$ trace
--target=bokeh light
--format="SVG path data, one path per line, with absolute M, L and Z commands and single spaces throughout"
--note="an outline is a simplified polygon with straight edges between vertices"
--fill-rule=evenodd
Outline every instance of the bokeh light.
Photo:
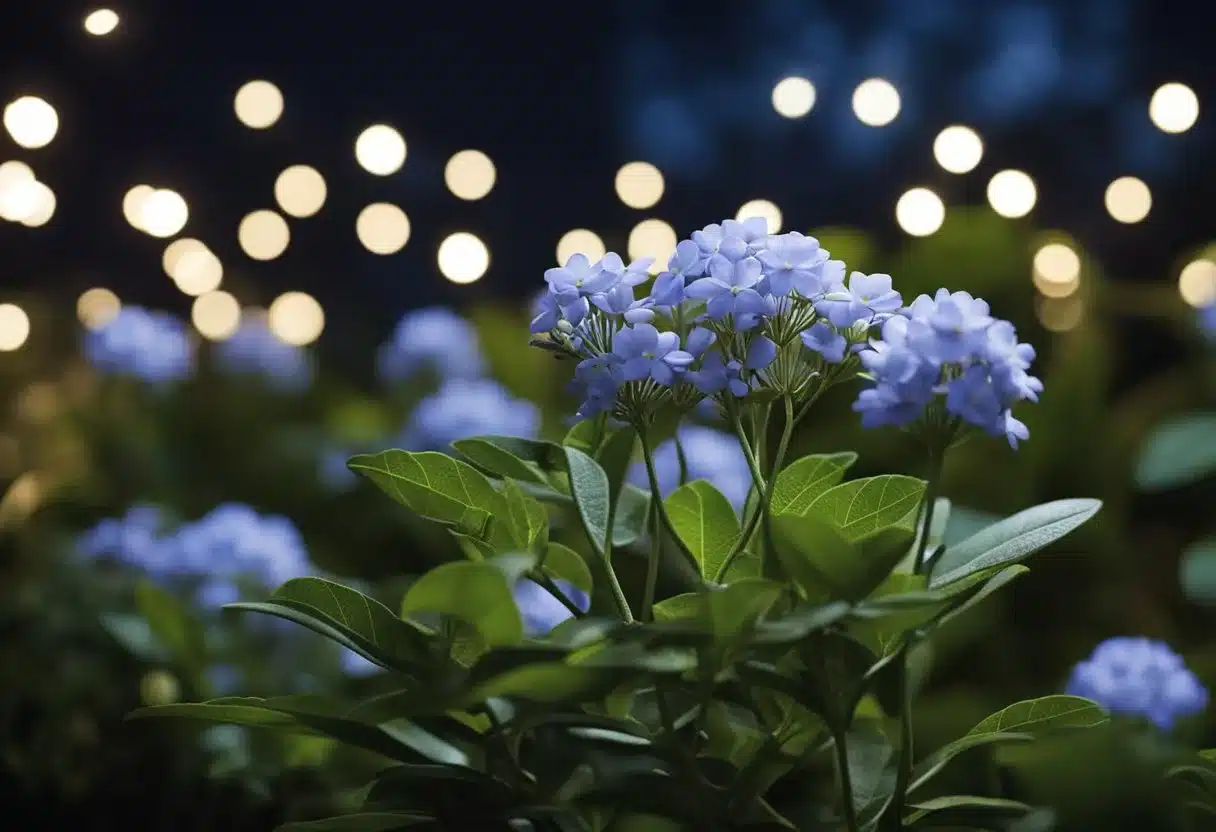
M 602 239 L 592 231 L 585 229 L 573 229 L 562 236 L 557 245 L 556 254 L 558 264 L 564 266 L 571 256 L 580 252 L 593 262 L 598 261 L 606 254 L 606 248 Z
M 1191 88 L 1181 83 L 1171 82 L 1163 85 L 1156 90 L 1150 100 L 1149 109 L 1150 118 L 1159 129 L 1167 133 L 1176 134 L 1189 130 L 1197 120 L 1199 112 L 1199 102 L 1196 94 Z
M 121 309 L 121 303 L 117 295 L 109 289 L 97 287 L 84 291 L 78 299 L 76 307 L 77 316 L 82 325 L 91 330 L 96 330 L 104 327 L 117 316 Z
M 23 96 L 9 103 L 3 112 L 3 123 L 14 142 L 27 149 L 38 149 L 46 146 L 55 138 L 59 125 L 59 119 L 56 111 L 47 101 L 34 96 Z
M 356 222 L 357 236 L 366 249 L 376 254 L 389 255 L 400 251 L 406 244 L 409 238 L 411 229 L 408 217 L 400 207 L 387 203 L 376 203 L 366 206 L 360 213 Z
M 1084 316 L 1084 303 L 1079 296 L 1071 296 L 1062 298 L 1042 297 L 1037 299 L 1036 304 L 1037 317 L 1044 328 L 1052 332 L 1061 333 L 1072 330 L 1080 324 Z
M 1032 210 L 1037 200 L 1037 189 L 1030 176 L 1019 170 L 1006 169 L 999 172 L 990 179 L 987 188 L 987 198 L 995 213 L 1010 219 L 1023 217 Z
M 741 222 L 754 217 L 763 217 L 767 224 L 767 232 L 774 235 L 780 231 L 783 223 L 783 215 L 779 208 L 770 201 L 762 199 L 755 199 L 747 202 L 740 207 L 736 215 L 736 220 Z
M 267 312 L 267 325 L 273 334 L 286 343 L 298 346 L 303 346 L 314 342 L 321 334 L 324 328 L 325 319 L 322 307 L 314 298 L 304 292 L 292 291 L 281 295 L 272 302 Z
M 327 187 L 324 177 L 315 169 L 306 165 L 293 165 L 283 170 L 277 178 L 274 187 L 276 201 L 285 214 L 298 218 L 305 218 L 315 215 L 323 206 L 327 196 Z
M 437 260 L 440 271 L 451 282 L 462 284 L 472 283 L 481 278 L 489 267 L 489 252 L 484 243 L 474 234 L 467 232 L 456 232 L 445 238 L 439 246 Z
M 1133 224 L 1144 220 L 1150 212 L 1152 203 L 1151 193 L 1147 185 L 1140 179 L 1130 176 L 1124 176 L 1113 181 L 1107 188 L 1105 194 L 1105 204 L 1108 212 L 1116 221 L 1126 224 Z
M 138 230 L 144 230 L 143 223 L 143 211 L 145 202 L 156 190 L 149 185 L 145 184 L 139 184 L 129 189 L 124 196 L 122 206 L 124 217 L 132 227 Z
M 88 13 L 83 22 L 83 27 L 89 35 L 100 37 L 112 33 L 117 27 L 119 23 L 119 16 L 114 10 L 107 8 L 100 8 Z
M 372 174 L 383 176 L 391 175 L 401 168 L 405 160 L 407 152 L 406 143 L 398 131 L 387 125 L 380 124 L 369 127 L 362 132 L 356 141 L 355 153 L 358 164 Z
M 198 296 L 215 291 L 221 285 L 223 277 L 223 267 L 217 256 L 205 247 L 192 249 L 184 253 L 177 262 L 171 275 L 178 289 L 187 295 Z
M 936 137 L 933 147 L 934 156 L 939 165 L 948 172 L 959 174 L 967 173 L 977 167 L 983 157 L 983 142 L 977 133 L 970 128 L 962 125 L 953 125 L 943 129 Z
M 659 169 L 650 163 L 638 161 L 625 164 L 618 171 L 615 178 L 615 189 L 618 196 L 625 205 L 637 209 L 646 209 L 656 204 L 663 195 L 665 185 L 663 177 Z
M 231 294 L 221 291 L 213 291 L 198 296 L 192 304 L 191 319 L 195 327 L 202 336 L 210 340 L 221 341 L 231 337 L 239 328 L 241 313 L 239 302 Z
M 1053 242 L 1042 245 L 1036 252 L 1033 259 L 1033 281 L 1039 292 L 1047 298 L 1065 298 L 1075 293 L 1080 288 L 1081 261 L 1077 252 L 1069 245 L 1059 242 Z
M 14 165 L 1 172 L 0 181 L 0 217 L 11 222 L 18 222 L 31 226 L 41 225 L 48 221 L 54 210 L 54 195 L 47 186 L 37 180 L 29 168 L 19 163 L 6 163 Z
M 657 273 L 665 268 L 677 244 L 676 234 L 671 225 L 662 220 L 653 218 L 641 221 L 631 230 L 627 245 L 627 251 L 631 261 L 646 257 L 655 258 L 649 268 L 649 272 L 653 274 Z
M 8 352 L 17 350 L 25 343 L 30 333 L 30 321 L 23 308 L 11 303 L 0 304 L 0 352 Z
M 29 166 L 22 162 L 14 160 L 9 160 L 0 165 L 0 191 L 22 181 L 35 179 L 35 174 Z
M 244 125 L 253 129 L 265 129 L 274 125 L 282 115 L 284 108 L 284 98 L 280 90 L 273 83 L 263 80 L 254 80 L 243 85 L 236 94 L 234 101 L 234 109 L 237 117 Z
M 496 179 L 496 172 L 494 164 L 487 155 L 479 150 L 470 149 L 460 151 L 453 155 L 446 164 L 444 174 L 445 182 L 450 191 L 458 198 L 471 201 L 478 200 L 486 196 L 494 186 Z
M 290 241 L 290 232 L 286 221 L 282 216 L 271 210 L 257 210 L 243 217 L 238 229 L 238 241 L 243 251 L 252 259 L 262 261 L 272 260 L 280 256 L 286 249 Z
M 909 235 L 920 237 L 929 236 L 941 228 L 945 217 L 945 206 L 939 196 L 928 188 L 918 187 L 909 190 L 902 195 L 897 202 L 895 211 L 898 224 Z
M 164 238 L 173 236 L 180 232 L 188 220 L 188 207 L 183 197 L 175 191 L 168 189 L 155 189 L 142 200 L 140 207 L 140 216 L 138 228 L 155 237 Z
M 808 79 L 798 76 L 791 76 L 783 79 L 774 86 L 772 93 L 772 104 L 777 113 L 784 117 L 792 119 L 806 116 L 812 109 L 816 100 L 816 89 Z
M 192 238 L 180 238 L 169 243 L 162 254 L 162 266 L 166 274 L 171 278 L 176 279 L 175 270 L 182 257 L 189 252 L 195 251 L 206 250 L 206 246 L 199 240 Z
M 888 80 L 880 78 L 870 78 L 858 85 L 853 94 L 852 101 L 853 110 L 860 121 L 868 126 L 879 127 L 889 124 L 898 116 L 901 105 L 899 93 Z
M 1179 292 L 1184 302 L 1193 307 L 1201 307 L 1216 303 L 1216 262 L 1204 258 L 1200 258 L 1189 263 L 1182 269 L 1179 276 L 1178 285 Z
M 56 208 L 56 197 L 50 187 L 39 181 L 35 180 L 27 185 L 31 190 L 33 205 L 19 220 L 23 225 L 31 228 L 43 226 L 49 222 L 53 216 Z

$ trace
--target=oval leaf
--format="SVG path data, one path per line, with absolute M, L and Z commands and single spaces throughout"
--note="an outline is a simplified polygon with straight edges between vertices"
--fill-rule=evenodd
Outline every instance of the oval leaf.
M 593 587 L 593 580 L 589 567 L 581 555 L 563 544 L 549 543 L 540 566 L 553 577 L 565 580 L 591 595 Z
M 579 515 L 589 539 L 598 554 L 605 555 L 609 549 L 609 538 L 610 494 L 608 476 L 592 457 L 573 447 L 564 447 L 571 490 Z
M 1106 723 L 1109 718 L 1107 712 L 1097 703 L 1085 698 L 1068 695 L 1051 695 L 1036 699 L 1017 702 L 987 717 L 970 730 L 966 736 L 1003 732 L 1031 733 L 1048 729 L 1074 727 L 1092 727 Z
M 523 625 L 507 579 L 498 567 L 490 563 L 456 562 L 442 565 L 424 574 L 411 586 L 402 603 L 402 617 L 419 612 L 433 612 L 455 616 L 475 627 L 489 646 L 512 644 L 523 638 Z
M 1194 414 L 1168 421 L 1157 427 L 1146 443 L 1137 465 L 1136 479 L 1141 488 L 1151 490 L 1163 490 L 1188 484 L 1216 472 L 1216 414 Z
M 664 502 L 669 517 L 676 534 L 700 567 L 702 577 L 708 580 L 718 580 L 718 574 L 726 556 L 737 542 L 741 532 L 739 520 L 727 498 L 706 480 L 695 480 L 677 488 Z
M 918 507 L 925 492 L 926 484 L 924 480 L 900 475 L 886 475 L 851 481 L 828 489 L 812 502 L 803 514 L 816 516 L 830 523 L 848 540 L 856 540 L 900 523 Z
M 804 456 L 783 469 L 776 477 L 770 506 L 773 513 L 788 513 L 801 514 L 823 493 L 840 482 L 848 469 L 857 460 L 857 454 L 852 451 L 833 454 Z
M 1216 604 L 1216 536 L 1197 541 L 1184 551 L 1180 565 L 1180 582 L 1187 598 L 1195 603 L 1209 605 Z

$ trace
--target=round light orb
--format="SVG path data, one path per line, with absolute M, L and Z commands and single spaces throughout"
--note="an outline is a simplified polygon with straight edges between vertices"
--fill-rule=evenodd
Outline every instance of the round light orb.
M 36 214 L 46 200 L 45 185 L 32 178 L 28 179 L 15 177 L 0 190 L 0 217 L 8 221 L 24 223 Z
M 1030 176 L 1019 170 L 1007 169 L 999 172 L 990 179 L 987 188 L 987 198 L 994 211 L 1001 216 L 1012 219 L 1025 216 L 1032 210 L 1037 200 L 1037 189 Z
M 901 106 L 900 96 L 896 88 L 884 78 L 872 78 L 864 81 L 856 87 L 852 99 L 853 110 L 860 121 L 868 126 L 879 127 L 889 124 L 898 116 Z
M 588 229 L 573 229 L 562 236 L 558 243 L 556 251 L 557 262 L 559 266 L 564 266 L 571 256 L 575 254 L 582 254 L 594 263 L 606 255 L 606 248 L 604 243 L 598 235 Z
M 138 227 L 154 237 L 165 238 L 174 236 L 184 228 L 188 219 L 188 207 L 185 201 L 177 192 L 167 189 L 156 189 L 141 202 L 140 223 Z
M 199 249 L 193 249 L 184 253 L 176 263 L 172 275 L 176 286 L 184 294 L 191 296 L 200 296 L 217 290 L 223 281 L 223 267 L 217 256 L 206 247 Z
M 1216 262 L 1201 258 L 1187 264 L 1180 273 L 1178 283 L 1179 292 L 1184 302 L 1193 307 L 1203 307 L 1216 303 Z
M 314 298 L 304 292 L 292 291 L 281 295 L 272 302 L 267 312 L 267 324 L 272 333 L 285 343 L 297 346 L 303 346 L 311 343 L 319 337 L 324 329 L 325 319 L 322 307 Z
M 747 202 L 740 207 L 736 215 L 736 220 L 740 222 L 756 217 L 761 217 L 765 219 L 767 226 L 767 233 L 776 234 L 780 232 L 783 222 L 783 216 L 781 211 L 773 202 L 762 199 L 755 199 Z
M 909 235 L 921 237 L 929 236 L 939 230 L 945 219 L 945 206 L 939 196 L 928 188 L 918 187 L 909 190 L 902 195 L 897 202 L 895 210 L 897 223 Z
M 656 274 L 665 268 L 678 243 L 675 231 L 670 224 L 662 220 L 653 218 L 641 221 L 631 230 L 627 245 L 627 251 L 631 261 L 648 257 L 654 259 L 649 268 L 650 274 Z
M 393 128 L 387 125 L 380 124 L 369 127 L 362 132 L 356 141 L 355 150 L 356 159 L 360 166 L 370 173 L 381 176 L 391 175 L 401 168 L 405 160 L 407 152 L 406 144 L 401 134 Z
M 23 162 L 12 160 L 0 164 L 0 191 L 21 181 L 32 180 L 36 178 L 32 169 Z
M 460 199 L 471 201 L 479 200 L 486 196 L 494 186 L 496 179 L 495 166 L 486 154 L 478 150 L 469 149 L 460 151 L 452 156 L 446 164 L 444 174 L 445 182 L 450 191 Z
M 367 206 L 360 212 L 356 222 L 356 233 L 363 246 L 372 253 L 383 255 L 391 255 L 401 250 L 406 244 L 410 235 L 411 227 L 407 216 L 400 207 L 389 203 L 375 203 Z
M 284 97 L 279 88 L 269 81 L 255 80 L 245 83 L 237 92 L 234 99 L 234 110 L 238 119 L 246 126 L 253 129 L 265 129 L 274 125 L 282 115 L 284 108 Z
M 84 29 L 91 36 L 100 37 L 108 35 L 116 29 L 119 23 L 119 16 L 114 10 L 107 8 L 99 8 L 86 15 L 83 22 Z
M 449 281 L 459 284 L 473 283 L 484 275 L 489 265 L 489 253 L 485 244 L 476 236 L 468 232 L 456 232 L 445 238 L 439 246 L 437 260 L 440 271 Z
M 323 206 L 327 196 L 327 187 L 324 177 L 315 169 L 306 165 L 294 165 L 283 170 L 277 178 L 274 187 L 276 201 L 285 214 L 298 218 L 305 218 L 315 215 Z
M 783 117 L 792 119 L 806 116 L 812 109 L 816 100 L 816 91 L 814 86 L 808 79 L 798 76 L 791 76 L 783 79 L 776 84 L 772 91 L 772 104 L 776 112 Z
M 1156 90 L 1150 99 L 1149 110 L 1150 118 L 1159 129 L 1166 133 L 1177 134 L 1188 130 L 1196 123 L 1199 113 L 1199 102 L 1196 94 L 1191 88 L 1181 83 L 1171 82 L 1163 85 Z
M 50 187 L 39 181 L 35 180 L 32 184 L 33 191 L 34 207 L 19 221 L 24 225 L 31 228 L 43 226 L 49 222 L 53 216 L 56 208 L 56 197 Z
M 78 299 L 76 309 L 78 318 L 82 325 L 91 330 L 97 330 L 103 328 L 109 323 L 116 318 L 121 309 L 121 302 L 115 293 L 108 289 L 97 287 L 83 292 Z
M 124 217 L 133 228 L 143 231 L 143 212 L 146 201 L 156 190 L 147 184 L 140 184 L 129 189 L 124 196 L 122 206 Z
M 615 189 L 618 196 L 626 206 L 636 209 L 646 209 L 656 204 L 663 195 L 665 187 L 664 179 L 658 168 L 647 162 L 638 161 L 625 164 L 618 171 L 615 177 Z
M 1046 282 L 1061 284 L 1073 283 L 1079 279 L 1081 267 L 1080 258 L 1073 248 L 1063 243 L 1047 243 L 1038 249 L 1033 258 L 1033 268 Z
M 8 352 L 18 350 L 26 341 L 30 333 L 30 321 L 28 315 L 21 307 L 11 303 L 0 304 L 0 352 Z
M 259 210 L 250 213 L 242 219 L 238 229 L 238 241 L 243 251 L 252 259 L 260 261 L 272 260 L 283 254 L 290 241 L 290 233 L 286 220 L 274 211 L 266 210 Z
M 55 138 L 59 125 L 59 118 L 54 108 L 43 99 L 33 96 L 23 96 L 9 103 L 4 110 L 3 123 L 15 143 L 27 149 L 38 149 L 46 146 Z
M 1084 303 L 1080 297 L 1070 297 L 1060 298 L 1045 297 L 1037 299 L 1036 308 L 1038 318 L 1043 327 L 1051 332 L 1060 333 L 1070 331 L 1080 324 L 1083 319 L 1085 308 Z
M 939 165 L 948 172 L 960 174 L 969 172 L 979 165 L 983 154 L 983 143 L 978 134 L 970 128 L 962 125 L 952 125 L 942 130 L 936 137 L 933 147 L 934 156 Z
M 1109 213 L 1116 221 L 1126 224 L 1135 224 L 1145 219 L 1151 210 L 1152 201 L 1150 189 L 1142 180 L 1131 176 L 1123 176 L 1111 182 L 1105 193 L 1105 205 Z
M 225 291 L 214 291 L 198 296 L 192 304 L 191 315 L 192 322 L 200 334 L 209 340 L 218 341 L 225 340 L 233 335 L 239 327 L 241 315 L 241 308 L 235 297 Z
M 166 274 L 171 278 L 176 279 L 175 269 L 185 254 L 195 251 L 204 251 L 208 248 L 199 240 L 192 238 L 181 238 L 168 243 L 162 255 L 162 266 Z

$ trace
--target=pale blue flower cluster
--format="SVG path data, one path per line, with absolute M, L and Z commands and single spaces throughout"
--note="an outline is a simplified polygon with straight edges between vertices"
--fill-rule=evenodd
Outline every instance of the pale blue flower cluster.
M 515 398 L 499 383 L 491 379 L 453 379 L 444 382 L 436 392 L 422 399 L 413 410 L 402 438 L 404 447 L 414 450 L 446 450 L 453 441 L 480 435 L 505 435 L 534 438 L 539 434 L 542 416 L 536 405 L 524 399 Z
M 1010 408 L 1020 400 L 1036 401 L 1044 385 L 1027 372 L 1036 353 L 1031 345 L 1019 342 L 1013 324 L 992 317 L 987 303 L 968 294 L 940 289 L 933 298 L 922 294 L 903 313 L 889 317 L 882 326 L 882 338 L 871 341 L 869 349 L 860 352 L 860 360 L 873 379 L 873 386 L 861 392 L 853 408 L 862 414 L 863 426 L 907 425 L 917 421 L 931 405 L 941 404 L 949 415 L 981 429 L 993 436 L 1005 436 L 1013 447 L 1030 435 L 1026 426 L 1012 415 Z
M 1163 730 L 1169 731 L 1178 720 L 1202 712 L 1207 706 L 1209 694 L 1197 677 L 1186 666 L 1182 658 L 1163 642 L 1142 637 L 1115 637 L 1102 642 L 1089 657 L 1076 665 L 1072 672 L 1066 688 L 1066 693 L 1091 699 L 1113 713 L 1146 718 Z
M 520 611 L 526 634 L 530 636 L 542 636 L 547 634 L 564 621 L 572 617 L 570 610 L 557 598 L 540 585 L 528 579 L 522 579 L 514 586 L 513 593 L 516 604 Z M 555 579 L 554 584 L 581 612 L 587 612 L 590 607 L 590 597 L 586 592 L 563 579 Z
M 724 495 L 737 511 L 742 511 L 752 484 L 751 473 L 739 442 L 733 435 L 707 427 L 686 423 L 678 429 L 679 444 L 683 448 L 686 481 L 705 479 Z M 653 454 L 656 473 L 662 495 L 666 497 L 680 485 L 681 465 L 676 440 L 672 439 L 659 444 Z M 644 463 L 639 461 L 632 464 L 628 473 L 628 481 L 642 489 L 650 490 L 648 476 Z
M 409 312 L 400 319 L 391 338 L 380 347 L 377 357 L 377 369 L 381 380 L 387 383 L 399 383 L 426 372 L 440 379 L 459 378 L 469 379 L 479 377 L 485 372 L 485 361 L 481 351 L 476 330 L 467 320 L 451 310 L 441 307 L 429 307 Z
M 157 508 L 142 506 L 133 508 L 123 517 L 104 520 L 82 536 L 78 544 L 80 552 L 93 557 L 107 556 L 144 570 L 154 580 L 167 583 L 186 578 L 197 585 L 197 599 L 204 607 L 213 608 L 239 599 L 241 585 L 249 580 L 268 588 L 276 587 L 292 578 L 310 574 L 309 559 L 302 537 L 292 522 L 286 517 L 260 514 L 250 507 L 239 503 L 226 503 L 217 507 L 201 519 L 180 525 L 170 533 L 161 533 L 161 517 Z
M 87 360 L 97 369 L 107 374 L 131 376 L 153 383 L 176 381 L 189 376 L 194 368 L 194 348 L 184 323 L 167 312 L 149 310 L 136 306 L 124 306 L 115 317 L 101 328 L 85 332 L 83 350 Z
M 297 392 L 310 386 L 313 376 L 313 368 L 307 352 L 300 347 L 286 343 L 273 334 L 263 319 L 245 319 L 236 332 L 215 346 L 215 357 L 220 370 L 233 375 L 253 375 L 265 379 L 272 387 L 287 392 Z

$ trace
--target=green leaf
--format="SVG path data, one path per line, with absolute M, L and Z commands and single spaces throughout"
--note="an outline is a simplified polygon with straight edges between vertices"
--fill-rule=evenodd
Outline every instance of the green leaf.
M 550 542 L 547 547 L 540 566 L 553 577 L 563 579 L 591 595 L 593 588 L 592 575 L 586 561 L 577 552 L 562 544 Z
M 200 622 L 194 618 L 186 606 L 175 597 L 147 580 L 141 580 L 135 587 L 137 609 L 146 621 L 157 642 L 167 650 L 173 659 L 192 674 L 201 673 L 205 663 L 205 634 Z
M 509 478 L 504 480 L 503 493 L 505 497 L 512 536 L 517 548 L 524 551 L 543 552 L 548 541 L 549 523 L 548 513 L 542 504 L 535 498 L 523 492 L 515 480 Z
M 853 800 L 859 827 L 867 830 L 882 816 L 893 797 L 897 778 L 897 756 L 876 722 L 865 719 L 846 735 L 847 762 L 851 780 Z
M 884 581 L 903 557 L 915 533 L 915 513 L 906 513 L 900 523 L 879 528 L 860 538 L 850 540 L 837 526 L 817 515 L 814 507 L 805 515 L 774 515 L 771 522 L 777 553 L 782 564 L 811 600 L 842 599 L 856 601 L 866 597 Z
M 1031 733 L 1048 729 L 1099 726 L 1109 721 L 1108 713 L 1100 706 L 1091 700 L 1071 695 L 1051 695 L 1015 703 L 987 717 L 970 730 L 966 736 L 999 732 Z
M 309 821 L 285 823 L 276 827 L 275 832 L 391 832 L 434 821 L 432 816 L 414 813 L 365 812 Z
M 458 532 L 486 542 L 497 551 L 508 551 L 513 548 L 509 526 L 503 519 L 507 515 L 505 498 L 484 475 L 468 464 L 438 452 L 413 453 L 401 450 L 390 450 L 379 453 L 356 456 L 347 463 L 351 469 L 364 474 L 385 492 L 420 515 L 452 527 Z
M 303 729 L 301 725 L 291 715 L 266 707 L 267 700 L 255 697 L 229 697 L 208 702 L 192 703 L 179 703 L 141 708 L 127 715 L 128 720 L 165 717 L 184 718 L 214 723 L 255 727 Z
M 916 764 L 910 781 L 909 792 L 914 791 L 924 785 L 943 769 L 949 762 L 959 755 L 973 748 L 996 744 L 1031 741 L 1034 734 L 1013 732 L 996 732 L 992 733 L 969 734 L 959 738 L 939 748 Z
M 492 563 L 454 562 L 441 565 L 424 574 L 410 587 L 402 603 L 402 617 L 425 611 L 452 615 L 474 626 L 489 646 L 517 643 L 523 636 L 522 622 L 512 594 L 512 588 L 503 572 Z
M 615 672 L 610 669 L 571 666 L 562 662 L 545 662 L 513 668 L 478 685 L 463 699 L 465 707 L 480 703 L 495 697 L 511 697 L 537 703 L 548 704 L 581 702 L 608 694 L 617 681 Z
M 976 572 L 1019 562 L 1069 533 L 1093 516 L 1101 507 L 1101 501 L 1090 499 L 1066 499 L 1043 504 L 1018 513 L 989 527 L 945 551 L 936 561 L 932 569 L 930 588 L 937 588 L 962 579 Z
M 828 522 L 848 540 L 858 540 L 884 528 L 899 524 L 920 505 L 926 486 L 925 480 L 899 475 L 886 475 L 851 481 L 828 489 L 812 502 L 802 514 L 816 516 Z
M 650 510 L 650 492 L 627 483 L 620 489 L 613 525 L 613 547 L 624 547 L 633 543 L 641 537 L 645 532 Z
M 576 448 L 565 447 L 565 454 L 571 490 L 581 519 L 590 542 L 597 553 L 604 556 L 608 553 L 609 537 L 608 525 L 610 502 L 609 482 L 606 473 L 594 459 Z
M 969 611 L 1008 584 L 1030 571 L 1027 567 L 1018 564 L 1004 568 L 989 577 L 977 591 L 966 598 L 964 602 L 955 607 L 937 621 L 938 625 L 942 626 Z M 966 584 L 966 579 L 955 583 L 950 586 L 960 586 Z M 990 574 L 986 572 L 977 574 Z
M 538 463 L 532 459 L 522 458 L 518 451 L 528 454 L 532 449 L 517 444 L 518 440 L 513 437 L 483 436 L 457 440 L 451 446 L 472 463 L 501 478 L 510 478 L 520 481 L 548 487 L 552 486 Z
M 617 498 L 623 487 L 632 459 L 637 437 L 636 431 L 631 427 L 623 427 L 608 432 L 593 456 L 604 471 L 608 479 L 610 494 Z
M 695 480 L 677 488 L 664 502 L 675 532 L 699 565 L 702 577 L 707 580 L 719 580 L 718 574 L 726 556 L 737 542 L 741 531 L 739 520 L 727 498 L 706 480 Z
M 848 469 L 858 458 L 853 451 L 833 454 L 804 456 L 783 469 L 777 476 L 773 488 L 771 511 L 775 514 L 787 513 L 802 514 L 823 493 L 840 482 Z
M 165 647 L 158 641 L 145 617 L 133 614 L 105 613 L 101 617 L 101 625 L 112 637 L 134 656 L 145 661 L 162 660 L 166 657 Z
M 577 421 L 569 430 L 561 443 L 565 447 L 572 447 L 593 457 L 602 442 L 607 431 L 602 417 L 594 417 Z
M 1149 490 L 1163 490 L 1190 484 L 1216 472 L 1216 414 L 1189 414 L 1163 423 L 1154 430 L 1142 451 L 1137 466 L 1135 477 L 1140 487 Z
M 919 802 L 908 806 L 914 811 L 904 819 L 904 826 L 910 828 L 932 828 L 979 827 L 991 829 L 997 824 L 1004 828 L 1004 824 L 1022 817 L 1033 811 L 1033 807 L 1020 801 L 991 797 L 950 795 Z
M 1189 546 L 1183 553 L 1180 565 L 1180 583 L 1187 598 L 1195 603 L 1209 605 L 1216 604 L 1216 537 L 1208 537 Z

